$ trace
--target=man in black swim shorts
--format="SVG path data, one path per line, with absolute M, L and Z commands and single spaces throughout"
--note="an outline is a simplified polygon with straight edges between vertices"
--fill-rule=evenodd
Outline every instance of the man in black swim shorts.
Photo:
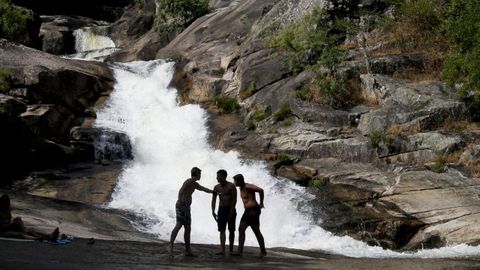
M 233 246 L 235 235 L 236 210 L 235 208 L 237 199 L 237 195 L 236 188 L 234 184 L 226 181 L 227 173 L 224 169 L 217 171 L 217 180 L 219 183 L 214 188 L 214 192 L 212 198 L 212 214 L 217 222 L 218 226 L 218 230 L 220 233 L 220 237 L 221 251 L 216 254 L 219 255 L 225 255 L 225 248 L 226 236 L 225 232 L 228 224 L 229 236 L 229 250 L 231 254 L 233 251 Z M 218 211 L 218 217 L 215 213 L 217 193 L 221 194 L 220 199 Z
M 235 186 L 239 187 L 240 191 L 240 195 L 245 207 L 245 211 L 241 219 L 239 229 L 239 241 L 238 254 L 234 254 L 242 256 L 243 252 L 243 248 L 245 240 L 245 233 L 246 229 L 250 226 L 255 234 L 261 250 L 260 257 L 263 257 L 267 255 L 263 236 L 260 230 L 260 223 L 259 219 L 261 212 L 261 208 L 263 208 L 264 196 L 264 190 L 255 185 L 247 183 L 245 183 L 243 175 L 238 174 L 233 177 Z M 257 203 L 255 196 L 255 193 L 259 193 L 260 203 Z
M 191 168 L 191 178 L 185 180 L 182 186 L 179 191 L 178 195 L 178 199 L 176 203 L 176 225 L 172 231 L 169 246 L 169 252 L 170 256 L 173 256 L 173 245 L 177 235 L 182 226 L 184 227 L 184 238 L 186 251 L 185 254 L 187 256 L 194 256 L 191 251 L 190 244 L 191 220 L 190 206 L 192 202 L 192 195 L 195 190 L 203 191 L 208 193 L 212 193 L 214 191 L 200 185 L 197 181 L 199 181 L 201 177 L 201 171 L 198 167 Z

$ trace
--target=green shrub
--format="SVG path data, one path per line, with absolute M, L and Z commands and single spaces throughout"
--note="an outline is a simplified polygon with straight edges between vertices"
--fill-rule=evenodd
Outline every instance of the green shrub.
M 227 113 L 232 113 L 237 112 L 239 111 L 241 107 L 235 98 L 223 97 L 217 97 L 216 100 L 216 106 L 222 110 Z
M 347 87 L 346 80 L 347 82 L 346 76 L 329 75 L 324 77 L 320 76 L 314 80 L 313 85 L 310 86 L 312 98 L 314 100 L 321 104 L 329 105 L 335 108 L 339 108 L 346 107 L 355 102 L 352 96 L 352 91 Z
M 296 73 L 318 66 L 324 67 L 331 71 L 335 70 L 338 65 L 345 57 L 345 50 L 339 48 L 337 44 L 340 38 L 339 32 L 332 23 L 327 13 L 319 7 L 315 7 L 313 11 L 302 19 L 282 29 L 279 33 L 267 38 L 267 45 L 272 48 L 277 49 L 282 56 L 283 62 L 291 72 Z
M 282 162 L 287 162 L 292 161 L 292 159 L 289 155 L 282 153 L 280 153 L 278 157 L 278 160 Z
M 180 25 L 186 27 L 198 18 L 206 14 L 210 11 L 209 6 L 208 0 L 157 0 L 158 6 L 158 14 L 166 23 L 176 25 Z
M 256 128 L 256 124 L 252 121 L 248 121 L 247 124 L 247 130 L 255 130 Z
M 291 73 L 297 73 L 306 70 L 312 71 L 315 75 L 314 81 L 296 92 L 296 97 L 301 99 L 315 102 L 335 107 L 345 107 L 355 103 L 355 101 L 352 97 L 353 89 L 347 85 L 347 76 L 339 75 L 337 70 L 339 65 L 346 57 L 346 50 L 337 45 L 344 39 L 348 31 L 349 34 L 356 34 L 351 26 L 353 23 L 339 17 L 335 21 L 321 7 L 315 7 L 313 11 L 302 19 L 282 29 L 279 33 L 274 36 L 267 38 L 267 45 L 272 48 L 276 49 L 282 57 L 282 60 Z
M 433 163 L 429 168 L 432 171 L 438 173 L 442 173 L 446 171 L 447 161 L 446 156 L 443 154 L 437 153 L 436 157 Z
M 2 69 L 4 68 L 0 69 L 0 93 L 5 93 L 9 91 L 10 89 L 10 71 L 7 69 Z
M 17 41 L 20 36 L 24 35 L 27 31 L 27 23 L 29 19 L 32 15 L 30 11 L 11 5 L 10 0 L 0 0 L 0 37 L 2 37 L 12 41 Z
M 400 19 L 401 20 L 408 25 L 415 26 L 415 29 L 426 32 L 429 31 L 435 31 L 439 26 L 441 24 L 444 12 L 443 7 L 444 0 L 407 0 L 399 7 L 398 11 Z
M 253 117 L 256 122 L 264 120 L 267 116 L 267 107 L 263 106 L 257 106 L 255 109 L 255 111 Z
M 272 127 L 268 129 L 268 133 L 270 134 L 274 134 L 278 133 L 278 130 Z
M 388 137 L 386 133 L 383 131 L 374 131 L 368 135 L 368 139 L 369 143 L 372 147 L 376 149 L 379 148 L 381 143 L 382 143 L 387 146 L 391 145 L 392 143 L 392 139 Z
M 326 178 L 314 178 L 309 180 L 308 185 L 309 187 L 318 188 L 325 186 L 328 183 L 328 179 Z
M 449 85 L 459 84 L 460 86 L 458 93 L 460 97 L 467 97 L 472 94 L 476 103 L 480 105 L 480 6 L 476 0 L 453 0 L 447 7 L 446 16 L 444 27 L 447 39 L 451 42 L 452 52 L 446 57 L 442 74 Z
M 246 88 L 240 91 L 239 96 L 242 100 L 247 98 L 251 96 L 257 92 L 258 91 L 256 87 L 254 82 L 252 81 L 248 83 Z
M 280 122 L 284 120 L 290 116 L 292 112 L 288 104 L 284 104 L 273 114 L 273 118 L 275 123 Z

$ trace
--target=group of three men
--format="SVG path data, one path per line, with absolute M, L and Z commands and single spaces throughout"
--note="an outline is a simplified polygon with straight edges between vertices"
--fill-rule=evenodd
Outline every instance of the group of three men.
M 179 191 L 178 198 L 176 205 L 176 225 L 171 234 L 169 249 L 170 255 L 172 255 L 174 242 L 179 230 L 184 226 L 184 238 L 187 257 L 192 255 L 190 244 L 191 218 L 190 210 L 190 206 L 192 202 L 192 194 L 196 190 L 212 193 L 212 215 L 217 222 L 220 235 L 221 251 L 216 254 L 225 255 L 226 229 L 228 224 L 229 236 L 229 250 L 231 255 L 242 255 L 245 238 L 245 231 L 250 225 L 258 241 L 261 251 L 260 256 L 266 256 L 266 251 L 263 236 L 260 231 L 260 227 L 259 218 L 263 207 L 264 195 L 263 189 L 251 184 L 245 183 L 243 175 L 238 174 L 233 177 L 234 184 L 226 180 L 227 176 L 227 172 L 222 169 L 217 172 L 217 180 L 219 183 L 211 190 L 202 186 L 197 182 L 201 177 L 201 171 L 198 167 L 191 168 L 191 177 L 185 181 Z M 235 232 L 236 212 L 235 208 L 237 199 L 237 194 L 236 187 L 239 187 L 241 198 L 245 207 L 245 211 L 241 219 L 239 229 L 239 238 L 238 253 L 233 253 L 233 244 L 235 236 Z M 215 213 L 217 196 L 219 196 L 219 205 L 218 214 Z M 260 203 L 257 203 L 255 195 L 258 191 L 260 198 Z

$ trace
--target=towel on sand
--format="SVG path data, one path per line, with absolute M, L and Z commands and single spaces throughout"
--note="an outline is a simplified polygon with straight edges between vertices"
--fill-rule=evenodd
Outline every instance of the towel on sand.
M 73 241 L 73 237 L 68 235 L 62 234 L 57 238 L 57 239 L 53 241 L 49 240 L 44 240 L 41 242 L 46 243 L 47 243 L 55 245 L 63 245 L 68 244 Z

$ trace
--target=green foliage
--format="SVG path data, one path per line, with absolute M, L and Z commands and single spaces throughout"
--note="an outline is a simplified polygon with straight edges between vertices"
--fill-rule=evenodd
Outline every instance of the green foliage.
M 444 27 L 447 39 L 450 41 L 454 51 L 446 57 L 442 74 L 450 86 L 457 84 L 461 85 L 458 93 L 460 97 L 467 97 L 472 94 L 476 104 L 480 104 L 480 6 L 476 0 L 452 0 L 446 11 L 446 17 Z
M 302 19 L 282 29 L 279 33 L 272 36 L 267 39 L 267 45 L 278 50 L 283 57 L 283 61 L 291 72 L 296 73 L 319 66 L 324 67 L 333 72 L 345 56 L 345 51 L 336 46 L 340 37 L 339 32 L 331 22 L 328 15 L 323 9 L 316 7 L 313 11 Z
M 267 108 L 264 106 L 257 106 L 255 109 L 254 115 L 253 116 L 254 120 L 258 121 L 262 121 L 263 120 L 267 117 Z
M 27 21 L 32 15 L 28 10 L 19 8 L 11 5 L 10 0 L 0 0 L 0 36 L 12 41 L 17 41 L 18 37 L 23 34 L 27 32 Z
M 311 101 L 335 107 L 345 107 L 354 103 L 354 99 L 352 99 L 352 90 L 347 84 L 347 77 L 338 74 L 337 70 L 339 65 L 346 57 L 346 50 L 338 46 L 341 40 L 345 37 L 347 33 L 352 34 L 358 31 L 358 27 L 354 27 L 355 23 L 346 19 L 338 18 L 334 20 L 320 7 L 315 7 L 313 11 L 302 19 L 291 25 L 284 28 L 277 34 L 268 38 L 267 43 L 268 46 L 277 50 L 280 54 L 284 63 L 291 73 L 297 73 L 306 70 L 312 71 L 316 75 L 314 81 L 296 92 L 296 97 L 304 100 Z
M 256 128 L 256 123 L 255 125 L 254 121 L 251 121 L 251 120 L 247 122 L 247 130 L 255 130 Z
M 209 5 L 208 0 L 157 0 L 158 6 L 159 15 L 163 20 L 169 24 L 178 25 L 185 27 L 192 23 L 193 21 L 209 12 Z
M 413 110 L 418 111 L 422 110 L 429 106 L 431 104 L 431 100 L 425 100 L 421 101 L 417 101 L 412 105 L 413 109 Z
M 292 159 L 289 155 L 282 153 L 280 153 L 278 157 L 278 160 L 282 162 L 287 162 L 292 161 Z
M 369 143 L 373 148 L 377 149 L 379 148 L 381 144 L 383 144 L 388 147 L 388 146 L 392 144 L 392 139 L 388 137 L 386 133 L 383 131 L 374 131 L 368 135 L 368 139 Z
M 273 118 L 275 123 L 280 122 L 284 120 L 292 114 L 291 110 L 288 104 L 284 104 L 273 114 Z
M 439 25 L 441 24 L 443 15 L 444 0 L 407 0 L 402 4 L 401 4 L 398 10 L 400 20 L 409 25 L 415 25 L 416 30 L 425 31 L 429 31 L 436 30 Z
M 429 167 L 430 170 L 437 173 L 442 173 L 446 171 L 447 160 L 445 155 L 438 153 L 432 165 L 430 166 Z
M 278 130 L 272 127 L 268 129 L 268 133 L 270 134 L 274 134 L 278 133 Z
M 314 81 L 314 85 L 309 88 L 315 93 L 312 93 L 314 101 L 317 98 L 317 102 L 323 104 L 331 106 L 335 108 L 347 107 L 351 103 L 353 103 L 352 95 L 350 90 L 347 86 L 346 81 L 346 76 L 330 75 L 332 76 L 317 77 Z
M 222 110 L 227 113 L 232 113 L 237 112 L 239 111 L 241 107 L 235 98 L 223 97 L 217 97 L 216 100 L 216 106 Z
M 253 115 L 253 120 L 254 118 L 256 122 L 261 121 L 266 118 L 267 118 L 267 107 L 263 106 L 259 106 L 255 108 L 255 113 Z
M 318 188 L 325 186 L 328 182 L 328 179 L 326 178 L 314 178 L 310 180 L 309 179 L 308 185 L 309 187 Z
M 240 91 L 239 95 L 242 100 L 247 98 L 251 96 L 257 92 L 258 91 L 256 87 L 254 82 L 252 81 L 248 83 L 246 88 L 241 91 Z
M 0 69 L 0 93 L 5 93 L 10 90 L 10 71 L 7 69 L 2 69 L 4 68 Z

